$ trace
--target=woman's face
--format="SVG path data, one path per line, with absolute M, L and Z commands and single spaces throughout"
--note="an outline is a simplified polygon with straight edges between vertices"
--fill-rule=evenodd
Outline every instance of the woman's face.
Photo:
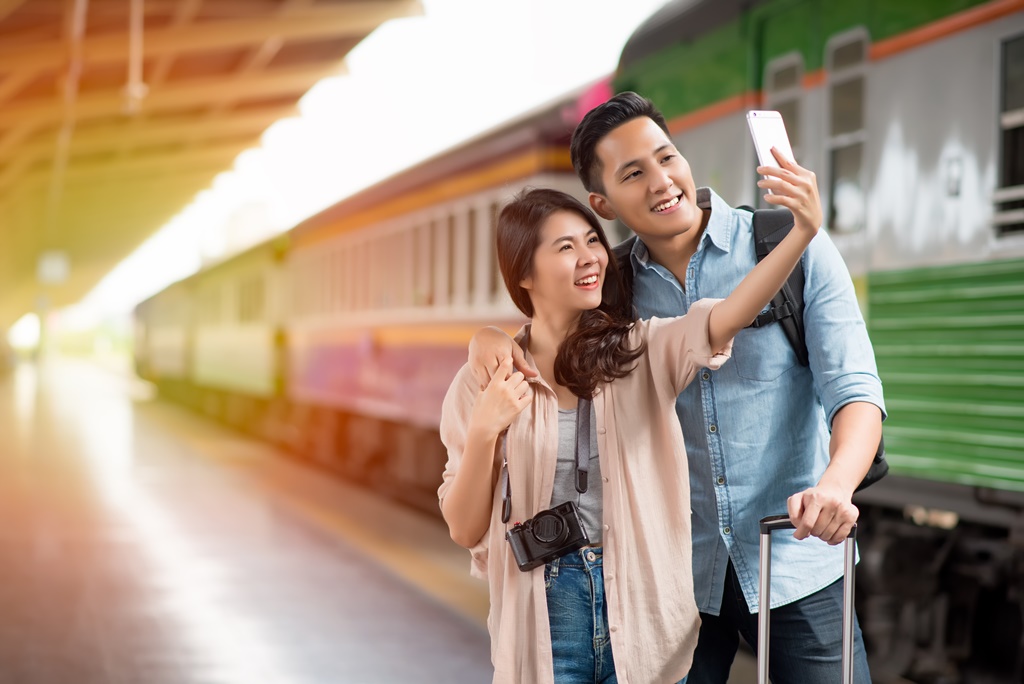
M 534 253 L 532 273 L 520 283 L 529 292 L 536 314 L 555 314 L 566 311 L 576 313 L 599 307 L 602 299 L 602 288 L 609 256 L 596 231 L 589 223 L 575 212 L 562 210 L 550 215 L 541 227 L 539 244 Z

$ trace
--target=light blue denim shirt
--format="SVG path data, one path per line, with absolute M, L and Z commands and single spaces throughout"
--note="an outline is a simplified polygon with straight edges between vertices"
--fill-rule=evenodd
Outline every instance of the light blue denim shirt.
M 780 324 L 745 329 L 735 337 L 732 359 L 716 372 L 704 369 L 677 399 L 676 406 L 685 437 L 691 480 L 694 584 L 699 611 L 719 615 L 728 559 L 732 561 L 750 611 L 757 611 L 758 591 L 759 518 L 787 512 L 787 497 L 816 484 L 829 462 L 830 421 L 842 406 L 855 401 L 871 402 L 884 411 L 882 392 L 872 349 L 847 267 L 825 231 L 820 231 L 803 255 L 805 305 L 804 318 L 810 367 L 800 366 Z M 726 298 L 756 263 L 750 212 L 733 209 L 714 193 L 702 188 L 697 195 L 702 205 L 711 205 L 711 217 L 686 271 L 684 288 L 667 268 L 650 260 L 646 246 L 637 239 L 631 255 L 634 273 L 634 302 L 641 318 L 678 316 L 701 298 Z M 787 532 L 773 538 L 772 607 L 786 604 L 818 591 L 843 575 L 843 545 L 832 546 L 813 538 L 798 542 Z

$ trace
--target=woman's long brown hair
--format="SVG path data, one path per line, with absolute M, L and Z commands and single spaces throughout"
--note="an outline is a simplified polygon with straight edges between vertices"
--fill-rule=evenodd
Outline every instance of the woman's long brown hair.
M 554 365 L 555 380 L 581 398 L 592 398 L 598 384 L 623 377 L 634 369 L 636 360 L 646 352 L 646 343 L 642 342 L 635 348 L 630 347 L 628 338 L 635 321 L 631 302 L 624 298 L 620 272 L 604 231 L 594 214 L 574 197 L 559 191 L 547 189 L 528 189 L 518 194 L 499 214 L 497 229 L 497 257 L 506 288 L 517 307 L 530 318 L 535 314 L 529 292 L 519 284 L 533 273 L 535 249 L 539 246 L 543 223 L 559 210 L 573 212 L 585 220 L 596 232 L 609 257 L 602 294 L 602 302 L 597 309 L 583 311 L 577 324 L 559 346 Z

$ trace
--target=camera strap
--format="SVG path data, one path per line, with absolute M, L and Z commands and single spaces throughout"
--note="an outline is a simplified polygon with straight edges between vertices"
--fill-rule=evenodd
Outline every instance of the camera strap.
M 588 478 L 590 457 L 593 452 L 593 446 L 591 438 L 592 399 L 579 398 L 576 415 L 576 435 L 575 446 L 576 468 L 576 479 L 575 484 L 577 492 L 581 494 L 588 490 Z M 502 522 L 507 524 L 511 516 L 511 500 L 512 494 L 508 470 L 507 451 L 507 429 L 502 436 L 502 468 L 500 477 L 502 490 Z

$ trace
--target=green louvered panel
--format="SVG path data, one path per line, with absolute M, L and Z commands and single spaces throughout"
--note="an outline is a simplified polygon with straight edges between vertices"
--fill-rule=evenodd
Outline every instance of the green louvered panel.
M 868 279 L 869 327 L 883 384 L 889 417 L 885 425 L 886 450 L 894 472 L 924 478 L 1024 491 L 1024 259 L 871 274 Z

